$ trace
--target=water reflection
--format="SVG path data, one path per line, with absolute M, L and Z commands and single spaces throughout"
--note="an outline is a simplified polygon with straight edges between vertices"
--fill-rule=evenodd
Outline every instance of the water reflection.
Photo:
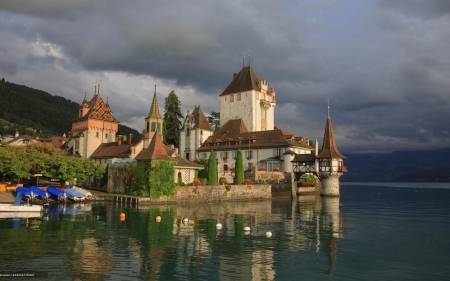
M 323 198 L 315 196 L 302 196 L 295 200 L 284 198 L 264 201 L 148 206 L 119 206 L 105 203 L 86 206 L 57 206 L 46 214 L 47 220 L 36 218 L 32 223 L 21 220 L 21 228 L 15 228 L 12 219 L 0 220 L 0 247 L 7 250 L 0 252 L 0 271 L 11 270 L 18 263 L 33 270 L 49 272 L 54 280 L 71 276 L 70 280 L 130 280 L 134 279 L 147 280 L 205 279 L 212 280 L 272 280 L 276 277 L 320 264 L 327 264 L 320 269 L 330 275 L 337 268 L 338 241 L 342 238 L 342 220 L 339 211 L 339 198 Z M 299 264 L 286 268 L 285 264 L 290 262 Z M 124 212 L 127 218 L 121 221 L 119 215 Z M 223 225 L 220 230 L 216 226 L 219 221 Z M 244 232 L 244 227 L 250 227 L 250 232 Z M 157 215 L 161 217 L 160 223 L 156 219 Z M 266 237 L 269 230 L 273 236 Z

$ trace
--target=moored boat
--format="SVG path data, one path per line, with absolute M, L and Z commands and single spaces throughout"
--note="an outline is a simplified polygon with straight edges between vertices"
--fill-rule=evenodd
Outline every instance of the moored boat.
M 62 190 L 61 190 L 54 186 L 48 186 L 47 188 L 47 192 L 50 196 L 59 201 L 65 202 L 67 201 L 67 197 L 66 193 Z
M 39 205 L 24 205 L 4 204 L 0 204 L 0 212 L 39 212 L 43 210 L 43 206 Z
M 67 197 L 73 201 L 78 202 L 83 202 L 86 198 L 83 194 L 72 188 L 68 187 L 69 188 L 64 189 L 64 191 L 67 195 Z
M 79 192 L 85 196 L 87 200 L 92 198 L 92 193 L 89 191 L 80 187 L 74 186 L 71 188 Z

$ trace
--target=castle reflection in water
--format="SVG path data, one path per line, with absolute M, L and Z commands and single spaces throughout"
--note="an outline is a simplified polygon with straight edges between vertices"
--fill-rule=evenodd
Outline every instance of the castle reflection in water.
M 8 229 L 6 235 L 17 235 L 17 231 L 23 232 L 23 236 L 29 239 L 30 235 L 36 235 L 33 240 L 37 246 L 39 239 L 52 236 L 58 238 L 58 243 L 49 247 L 28 247 L 27 254 L 30 258 L 21 256 L 15 252 L 16 258 L 24 265 L 39 261 L 37 266 L 50 272 L 55 269 L 53 277 L 70 275 L 74 280 L 98 280 L 102 279 L 121 280 L 134 277 L 141 280 L 197 279 L 234 280 L 273 280 L 277 275 L 286 274 L 285 264 L 291 263 L 288 270 L 321 264 L 317 269 L 323 273 L 331 275 L 337 266 L 338 244 L 343 237 L 343 220 L 339 211 L 339 197 L 323 197 L 312 195 L 302 195 L 296 199 L 286 198 L 276 198 L 272 200 L 149 206 L 122 206 L 105 203 L 92 205 L 89 211 L 52 214 L 45 220 L 32 220 L 32 229 L 22 221 L 20 229 Z M 126 219 L 122 221 L 118 217 L 122 212 L 126 214 Z M 242 230 L 247 226 L 251 228 L 249 234 Z M 217 221 L 223 225 L 219 231 L 216 227 Z M 161 223 L 155 220 L 156 216 L 161 216 Z M 25 248 L 27 242 L 17 243 Z M 266 237 L 269 231 L 273 234 L 271 238 Z M 9 266 L 7 261 L 0 267 Z

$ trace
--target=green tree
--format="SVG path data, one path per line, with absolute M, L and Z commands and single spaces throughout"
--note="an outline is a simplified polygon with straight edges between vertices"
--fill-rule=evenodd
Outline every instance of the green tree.
M 208 185 L 217 185 L 217 174 L 216 161 L 214 151 L 211 150 L 211 152 L 208 161 L 208 167 L 207 171 L 208 175 L 207 181 L 208 179 Z
M 180 102 L 177 96 L 174 91 L 171 91 L 165 100 L 164 115 L 164 125 L 163 130 L 164 142 L 167 144 L 172 144 L 176 146 L 174 147 L 179 147 L 179 140 L 180 130 L 182 123 L 183 116 L 181 112 L 181 107 Z
M 216 112 L 212 111 L 210 115 L 207 118 L 207 119 L 211 126 L 214 130 L 215 131 L 217 131 L 220 127 L 220 112 Z
M 237 152 L 235 167 L 234 184 L 241 184 L 244 180 L 244 164 L 243 162 L 242 151 L 239 149 Z

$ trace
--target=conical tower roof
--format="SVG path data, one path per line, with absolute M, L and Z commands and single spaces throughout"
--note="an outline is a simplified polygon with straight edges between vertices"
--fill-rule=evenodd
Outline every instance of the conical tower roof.
M 318 158 L 336 158 L 347 159 L 344 155 L 340 153 L 338 149 L 335 141 L 334 134 L 330 117 L 329 112 L 329 106 L 328 108 L 328 116 L 325 128 L 325 131 L 323 140 L 322 151 L 315 157 Z
M 156 84 L 155 86 L 155 90 L 154 95 L 150 109 L 149 113 L 146 119 L 163 119 L 161 115 L 160 115 L 158 103 L 156 96 Z

